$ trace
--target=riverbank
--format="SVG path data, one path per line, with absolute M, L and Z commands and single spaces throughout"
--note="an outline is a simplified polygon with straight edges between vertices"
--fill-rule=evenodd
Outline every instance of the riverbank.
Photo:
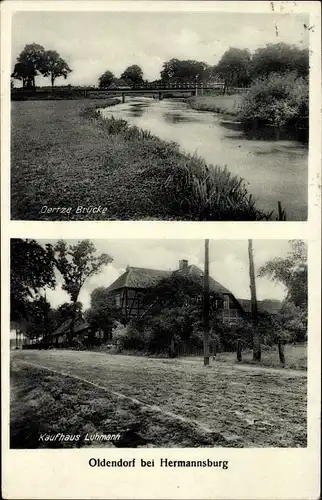
M 197 96 L 187 99 L 187 102 L 191 108 L 197 110 L 202 111 L 206 111 L 216 113 L 230 117 L 237 117 L 241 106 L 242 97 L 239 93 L 234 95 Z
M 11 207 L 13 219 L 38 220 L 257 220 L 265 220 L 271 216 L 257 209 L 242 180 L 237 176 L 233 176 L 228 169 L 207 165 L 202 158 L 182 152 L 177 144 L 161 140 L 147 131 L 129 125 L 125 120 L 103 119 L 95 109 L 112 104 L 93 99 L 90 107 L 86 107 L 83 101 L 58 101 L 12 102 L 12 157 L 11 170 L 12 194 Z

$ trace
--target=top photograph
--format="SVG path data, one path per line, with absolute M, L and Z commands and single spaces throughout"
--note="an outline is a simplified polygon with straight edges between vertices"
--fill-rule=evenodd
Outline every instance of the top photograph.
M 308 210 L 309 95 L 309 40 L 312 27 L 308 15 L 275 12 L 273 1 L 265 13 L 222 12 L 56 11 L 19 11 L 12 14 L 10 75 L 11 81 L 11 128 L 10 147 L 11 219 L 43 221 L 143 221 L 306 221 Z

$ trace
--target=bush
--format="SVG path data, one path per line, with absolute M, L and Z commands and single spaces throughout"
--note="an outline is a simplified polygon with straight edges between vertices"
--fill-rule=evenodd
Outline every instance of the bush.
M 247 125 L 254 124 L 263 124 L 272 125 L 278 127 L 289 126 L 308 127 L 309 101 L 308 81 L 304 78 L 298 77 L 296 73 L 290 73 L 282 75 L 273 73 L 267 77 L 262 77 L 257 79 L 250 88 L 243 100 L 239 117 L 242 122 Z
M 125 326 L 121 323 L 117 321 L 115 321 L 114 327 L 112 330 L 112 338 L 113 342 L 118 350 L 121 351 L 124 349 L 124 345 L 126 341 L 127 330 Z

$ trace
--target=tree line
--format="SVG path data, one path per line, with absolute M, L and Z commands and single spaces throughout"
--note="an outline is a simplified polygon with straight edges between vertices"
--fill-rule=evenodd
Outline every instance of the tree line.
M 267 77 L 274 73 L 283 74 L 293 72 L 300 77 L 307 77 L 309 73 L 309 54 L 308 49 L 302 49 L 296 46 L 283 43 L 270 44 L 258 49 L 252 54 L 248 49 L 230 48 L 225 52 L 217 64 L 213 66 L 201 61 L 172 59 L 163 63 L 159 79 L 150 83 L 161 84 L 175 84 L 205 82 L 218 80 L 224 83 L 224 92 L 233 87 L 247 87 L 258 78 Z M 128 67 L 121 75 L 121 83 L 131 86 L 139 86 L 146 82 L 142 68 L 136 64 Z M 107 70 L 99 77 L 99 86 L 106 88 L 119 81 L 111 71 Z
M 112 85 L 121 86 L 139 87 L 146 83 L 174 84 L 204 82 L 219 80 L 224 83 L 224 90 L 226 91 L 233 87 L 246 87 L 259 78 L 266 78 L 273 73 L 282 74 L 294 72 L 298 77 L 307 77 L 309 73 L 309 50 L 285 43 L 278 43 L 259 48 L 252 53 L 247 49 L 243 49 L 231 47 L 223 55 L 216 65 L 210 65 L 202 61 L 190 60 L 182 60 L 173 58 L 163 63 L 159 79 L 149 83 L 144 77 L 143 69 L 138 65 L 134 64 L 127 67 L 118 78 L 110 70 L 106 70 L 98 79 L 98 83 L 101 88 L 107 88 Z M 56 79 L 61 76 L 66 79 L 72 70 L 58 52 L 54 50 L 47 50 L 39 44 L 34 43 L 26 45 L 18 57 L 11 77 L 22 81 L 23 88 L 35 90 L 35 77 L 39 75 L 50 78 L 53 88 Z

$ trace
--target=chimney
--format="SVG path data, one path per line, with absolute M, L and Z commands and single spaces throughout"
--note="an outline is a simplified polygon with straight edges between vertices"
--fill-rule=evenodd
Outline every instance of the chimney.
M 184 269 L 188 267 L 188 260 L 183 260 L 185 259 L 179 261 L 179 270 Z

